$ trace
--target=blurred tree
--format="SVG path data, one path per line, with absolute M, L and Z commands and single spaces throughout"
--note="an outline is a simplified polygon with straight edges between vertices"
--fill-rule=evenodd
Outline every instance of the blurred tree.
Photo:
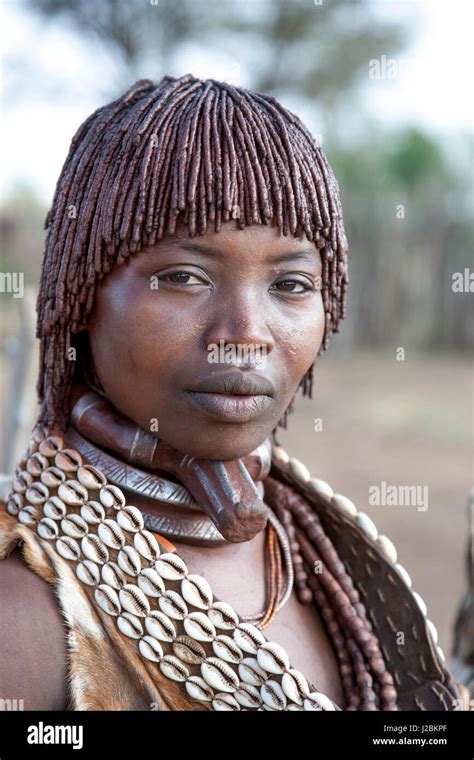
M 124 90 L 124 72 L 130 82 L 139 77 L 149 77 L 156 80 L 166 73 L 174 73 L 173 65 L 179 60 L 180 53 L 193 46 L 197 52 L 218 53 L 230 57 L 248 70 L 252 88 L 273 94 L 284 91 L 315 100 L 328 117 L 363 72 L 367 72 L 368 61 L 383 54 L 388 56 L 408 44 L 409 36 L 406 24 L 381 19 L 370 0 L 333 0 L 319 4 L 309 0 L 181 0 L 159 0 L 155 3 L 144 0 L 100 0 L 23 0 L 23 5 L 30 13 L 39 14 L 48 21 L 61 19 L 82 37 L 94 41 L 102 50 L 109 49 L 114 59 L 118 77 L 111 87 Z

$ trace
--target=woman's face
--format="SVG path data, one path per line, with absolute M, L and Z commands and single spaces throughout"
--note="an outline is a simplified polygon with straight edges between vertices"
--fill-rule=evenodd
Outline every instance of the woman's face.
M 185 227 L 178 226 L 176 235 L 143 249 L 106 276 L 98 288 L 94 309 L 87 326 L 95 371 L 113 405 L 143 428 L 182 452 L 201 458 L 232 459 L 247 455 L 268 437 L 282 416 L 303 377 L 315 359 L 324 335 L 324 314 L 321 291 L 321 259 L 317 248 L 305 238 L 284 237 L 277 227 L 256 225 L 240 230 L 232 220 L 218 232 L 190 238 Z

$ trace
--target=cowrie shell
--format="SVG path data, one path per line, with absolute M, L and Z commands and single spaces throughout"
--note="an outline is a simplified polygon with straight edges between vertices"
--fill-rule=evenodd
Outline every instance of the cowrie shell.
M 183 620 L 188 613 L 187 605 L 177 592 L 171 590 L 167 590 L 164 595 L 160 596 L 158 599 L 158 603 L 161 610 L 170 617 L 177 620 Z
M 166 553 L 161 555 L 159 559 L 155 563 L 155 567 L 158 573 L 165 579 L 173 581 L 183 579 L 186 575 L 188 571 L 186 563 L 177 555 L 173 553 Z
M 242 707 L 249 709 L 254 709 L 259 707 L 262 703 L 262 699 L 259 691 L 256 687 L 249 684 L 241 683 L 234 695 L 235 698 Z
M 20 510 L 18 514 L 18 519 L 22 524 L 27 525 L 34 525 L 38 520 L 40 512 L 34 507 L 29 505 Z
M 79 452 L 72 449 L 62 449 L 55 455 L 55 465 L 65 472 L 69 473 L 76 472 L 82 464 L 82 458 Z
M 80 581 L 88 585 L 93 586 L 98 585 L 100 581 L 100 571 L 98 566 L 92 560 L 85 559 L 76 566 L 76 574 Z
M 327 696 L 321 693 L 317 692 L 312 692 L 304 699 L 304 703 L 303 703 L 305 711 L 313 711 L 318 710 L 331 711 L 335 711 L 335 706 Z
M 238 625 L 239 621 L 238 615 L 228 603 L 216 601 L 208 611 L 208 616 L 216 627 L 223 630 L 230 630 L 234 628 Z
M 38 452 L 29 457 L 26 463 L 26 469 L 32 476 L 36 477 L 40 476 L 41 473 L 48 468 L 49 464 L 47 457 Z
M 253 654 L 257 652 L 259 646 L 263 645 L 266 641 L 264 636 L 260 630 L 250 623 L 240 623 L 233 633 L 233 637 L 238 646 L 245 652 Z
M 238 671 L 240 678 L 244 683 L 252 686 L 259 687 L 264 683 L 267 677 L 267 673 L 260 667 L 257 661 L 254 657 L 248 657 L 239 662 Z
M 25 502 L 23 497 L 20 493 L 15 493 L 8 499 L 7 506 L 7 511 L 10 515 L 17 516 L 19 512 L 23 507 Z
M 201 664 L 206 658 L 206 650 L 195 640 L 186 636 L 179 636 L 173 643 L 172 647 L 174 654 L 180 658 L 183 661 L 190 664 L 197 665 Z
M 206 683 L 204 679 L 199 676 L 191 676 L 186 680 L 185 687 L 187 692 L 190 697 L 199 700 L 208 702 L 212 700 L 214 693 L 210 686 Z
M 118 564 L 109 561 L 101 567 L 101 575 L 104 582 L 117 590 L 123 587 L 128 582 L 125 576 Z
M 95 534 L 87 534 L 82 540 L 81 544 L 84 555 L 89 559 L 101 565 L 109 561 L 109 553 L 107 548 Z
M 64 484 L 66 478 L 65 473 L 56 467 L 49 467 L 43 471 L 40 476 L 41 482 L 49 488 L 58 488 L 63 482 Z
M 67 504 L 73 506 L 82 506 L 88 499 L 88 493 L 86 488 L 75 480 L 67 480 L 58 487 L 58 496 Z
M 284 693 L 290 700 L 300 705 L 303 705 L 303 700 L 310 692 L 308 684 L 305 678 L 301 672 L 294 669 L 291 669 L 283 674 L 281 685 Z
M 273 674 L 281 674 L 288 670 L 290 666 L 288 655 L 282 646 L 274 642 L 266 642 L 257 650 L 257 660 L 260 666 L 266 671 Z
M 139 650 L 142 656 L 149 660 L 153 662 L 159 662 L 163 656 L 163 650 L 159 642 L 152 636 L 145 635 L 139 642 Z
M 105 476 L 102 472 L 92 465 L 87 464 L 85 465 L 81 465 L 78 469 L 76 475 L 80 483 L 89 490 L 98 490 L 108 482 Z
M 183 625 L 187 635 L 199 641 L 208 642 L 212 641 L 216 635 L 216 631 L 213 624 L 203 612 L 192 612 L 183 620 Z M 159 601 L 163 600 L 162 596 Z
M 141 617 L 146 617 L 150 611 L 150 604 L 144 592 L 137 586 L 133 584 L 127 584 L 119 590 L 119 597 L 122 607 L 127 611 Z
M 73 538 L 80 539 L 84 537 L 88 532 L 88 525 L 79 514 L 70 514 L 61 520 L 61 528 L 64 534 Z
M 128 612 L 123 612 L 117 619 L 117 625 L 120 631 L 129 638 L 140 639 L 143 635 L 143 628 L 140 619 L 136 616 Z
M 176 629 L 172 621 L 169 617 L 162 612 L 153 609 L 145 619 L 145 626 L 149 634 L 161 641 L 169 643 L 175 639 L 176 635 Z
M 33 477 L 26 471 L 23 470 L 17 474 L 13 480 L 12 486 L 14 491 L 18 493 L 23 494 L 27 491 L 27 489 L 33 482 Z
M 43 507 L 43 511 L 45 516 L 55 520 L 59 520 L 63 518 L 66 514 L 66 506 L 62 500 L 57 496 L 51 496 L 45 503 Z
M 355 517 L 357 514 L 357 509 L 353 502 L 342 494 L 334 494 L 332 498 L 332 503 L 339 509 L 351 517 Z
M 181 592 L 184 599 L 190 604 L 199 609 L 208 610 L 213 601 L 213 594 L 209 584 L 206 579 L 199 575 L 191 574 L 182 580 L 181 585 Z
M 114 589 L 105 584 L 101 584 L 94 590 L 94 596 L 98 605 L 109 615 L 116 616 L 121 612 L 121 607 L 118 595 Z
M 217 657 L 209 657 L 205 662 L 201 664 L 201 673 L 205 681 L 214 689 L 228 693 L 234 692 L 239 687 L 239 680 L 236 673 L 232 669 L 226 662 Z
M 126 542 L 123 531 L 115 520 L 107 519 L 100 523 L 97 530 L 100 538 L 108 547 L 118 550 L 124 546 Z
M 81 554 L 81 550 L 77 541 L 73 538 L 66 536 L 57 539 L 55 546 L 58 553 L 64 558 L 68 560 L 74 561 L 78 560 Z
M 287 699 L 279 683 L 274 680 L 267 680 L 262 686 L 260 692 L 263 702 L 274 710 L 285 710 L 287 703 Z
M 158 597 L 165 593 L 165 585 L 162 579 L 156 570 L 152 568 L 144 568 L 138 576 L 137 581 L 138 585 L 145 594 L 152 597 Z
M 63 448 L 64 442 L 62 438 L 58 436 L 49 436 L 41 441 L 38 448 L 39 452 L 45 456 L 49 458 L 54 458 L 59 451 Z
M 50 494 L 48 488 L 44 484 L 40 482 L 35 482 L 26 490 L 25 499 L 33 505 L 39 505 L 44 503 L 48 499 Z
M 237 664 L 243 659 L 243 653 L 232 638 L 227 635 L 218 635 L 212 643 L 213 650 L 217 657 L 227 662 Z
M 135 533 L 133 538 L 134 546 L 141 556 L 149 561 L 156 561 L 160 555 L 160 549 L 157 541 L 154 535 L 149 530 L 142 530 L 142 531 Z
M 121 569 L 126 573 L 133 576 L 137 576 L 140 572 L 142 568 L 142 564 L 140 556 L 134 547 L 130 546 L 125 546 L 118 554 L 117 560 Z
M 172 655 L 165 655 L 161 661 L 159 666 L 164 675 L 174 681 L 183 682 L 189 677 L 190 673 L 188 669 L 184 664 L 180 662 L 178 658 Z
M 37 531 L 41 538 L 49 540 L 57 539 L 59 532 L 58 525 L 55 521 L 50 518 L 44 518 L 40 520 L 37 526 Z
M 126 501 L 123 492 L 118 487 L 111 484 L 100 487 L 99 496 L 100 501 L 106 509 L 113 509 L 118 510 L 125 506 Z
M 101 522 L 105 519 L 105 509 L 99 502 L 95 501 L 89 501 L 80 508 L 80 513 L 84 520 L 89 524 L 97 524 Z
M 131 506 L 127 506 L 120 510 L 117 515 L 117 521 L 123 529 L 129 532 L 135 532 L 142 531 L 144 527 L 144 522 L 143 515 L 137 507 Z
M 239 704 L 232 694 L 227 694 L 223 692 L 216 694 L 212 702 L 213 709 L 216 711 L 240 711 L 240 706 Z

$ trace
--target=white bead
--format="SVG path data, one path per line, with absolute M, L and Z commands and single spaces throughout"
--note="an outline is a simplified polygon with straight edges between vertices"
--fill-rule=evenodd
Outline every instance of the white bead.
M 386 536 L 382 534 L 378 536 L 377 542 L 382 551 L 387 558 L 395 565 L 397 561 L 397 551 L 395 546 L 391 540 Z
M 400 564 L 396 564 L 395 567 L 402 578 L 408 587 L 411 588 L 412 584 L 412 581 L 410 576 L 404 567 Z
M 446 660 L 444 652 L 441 648 L 442 647 L 437 646 L 437 651 L 440 658 L 443 662 L 446 662 Z
M 312 491 L 326 499 L 331 500 L 334 494 L 332 487 L 325 481 L 314 477 L 311 477 L 308 484 Z
M 355 506 L 352 501 L 343 495 L 337 493 L 332 496 L 332 504 L 333 504 L 348 515 L 354 518 L 357 514 L 357 510 Z
M 431 636 L 435 644 L 437 644 L 438 640 L 438 633 L 436 628 L 433 622 L 429 619 L 427 619 L 426 623 Z
M 290 469 L 292 473 L 296 478 L 304 483 L 308 483 L 311 477 L 310 473 L 306 466 L 296 458 L 291 458 L 289 462 Z
M 286 451 L 282 447 L 278 446 L 273 446 L 272 451 L 272 456 L 278 463 L 283 464 L 288 464 L 290 458 Z
M 423 599 L 422 598 L 417 592 L 413 592 L 413 594 L 422 613 L 426 616 L 427 612 L 427 606 Z
M 366 534 L 366 535 L 375 542 L 378 536 L 378 531 L 373 521 L 367 514 L 363 512 L 359 512 L 356 517 L 356 522 L 362 529 Z

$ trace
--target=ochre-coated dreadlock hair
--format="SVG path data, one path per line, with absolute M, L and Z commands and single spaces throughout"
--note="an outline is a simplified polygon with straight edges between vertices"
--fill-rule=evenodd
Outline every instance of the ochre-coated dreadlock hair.
M 189 74 L 178 78 L 166 76 L 157 84 L 147 79 L 137 81 L 123 96 L 96 110 L 79 128 L 73 138 L 45 224 L 47 232 L 37 307 L 37 336 L 40 340 L 40 364 L 37 390 L 41 404 L 40 423 L 67 427 L 69 415 L 68 402 L 75 370 L 74 352 L 79 328 L 83 328 L 93 307 L 97 283 L 115 266 L 125 262 L 129 256 L 175 232 L 178 220 L 188 226 L 190 237 L 220 229 L 222 223 L 236 218 L 239 229 L 255 224 L 276 224 L 285 236 L 305 236 L 320 249 L 322 261 L 322 295 L 325 313 L 325 332 L 321 351 L 327 348 L 330 335 L 338 330 L 346 311 L 347 269 L 347 250 L 338 185 L 323 152 L 299 118 L 281 106 L 275 98 L 212 79 L 203 81 Z M 311 397 L 313 374 L 312 367 L 301 381 L 302 393 Z M 286 427 L 286 413 L 281 424 Z

